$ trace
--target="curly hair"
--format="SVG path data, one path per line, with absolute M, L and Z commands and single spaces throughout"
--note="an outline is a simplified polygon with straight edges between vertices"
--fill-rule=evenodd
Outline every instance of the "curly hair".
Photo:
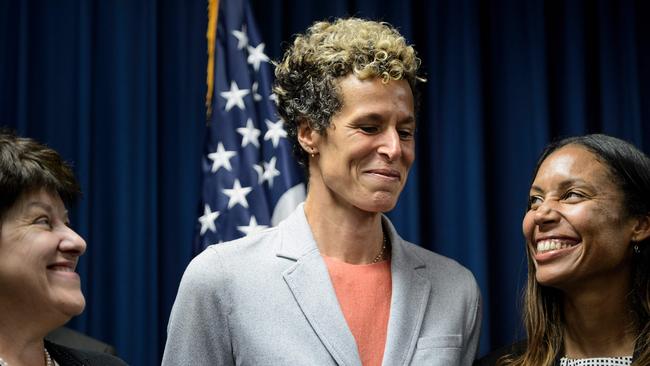
M 78 199 L 81 194 L 80 187 L 70 166 L 62 160 L 61 156 L 54 150 L 29 138 L 21 138 L 6 130 L 0 130 L 0 222 L 8 211 L 23 193 L 43 188 L 58 194 L 66 204 L 72 203 Z
M 392 80 L 407 80 L 415 97 L 416 83 L 426 81 L 417 74 L 421 62 L 414 49 L 397 30 L 387 23 L 354 18 L 337 19 L 333 22 L 323 21 L 314 23 L 305 33 L 297 35 L 293 43 L 285 53 L 283 59 L 276 65 L 275 72 L 276 79 L 273 90 L 278 99 L 279 114 L 285 120 L 285 128 L 292 143 L 294 153 L 300 164 L 308 168 L 308 155 L 300 146 L 297 136 L 298 126 L 303 121 L 320 134 L 324 134 L 331 121 L 332 116 L 342 108 L 342 98 L 338 84 L 340 78 L 353 74 L 360 79 L 381 78 L 384 84 Z

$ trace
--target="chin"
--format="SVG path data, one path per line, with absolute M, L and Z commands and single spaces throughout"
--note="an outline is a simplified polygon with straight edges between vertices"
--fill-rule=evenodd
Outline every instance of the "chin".
M 79 298 L 75 303 L 71 304 L 71 311 L 73 314 L 73 316 L 76 316 L 82 313 L 85 308 L 86 303 L 85 300 L 84 296 L 80 294 Z
M 80 292 L 74 296 L 70 296 L 66 298 L 61 300 L 58 305 L 60 312 L 64 314 L 70 318 L 78 315 L 82 313 L 85 308 L 85 298 Z
M 536 277 L 537 282 L 542 286 L 555 288 L 560 290 L 564 287 L 561 285 L 565 282 L 561 275 L 556 274 L 552 274 L 544 273 L 537 272 Z
M 384 213 L 392 210 L 396 206 L 397 202 L 397 195 L 390 193 L 383 192 L 373 195 L 368 201 L 362 202 L 360 207 L 364 208 L 367 211 L 371 212 Z
M 368 212 L 379 213 L 384 213 L 392 210 L 395 206 L 395 202 L 366 202 L 368 203 L 363 203 L 357 206 L 358 207 L 363 210 Z

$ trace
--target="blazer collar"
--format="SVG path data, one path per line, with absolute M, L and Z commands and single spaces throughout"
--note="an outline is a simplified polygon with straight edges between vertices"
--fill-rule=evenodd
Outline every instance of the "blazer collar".
M 283 272 L 283 277 L 299 307 L 312 328 L 329 353 L 338 365 L 347 365 L 362 366 L 354 338 L 343 315 L 325 264 L 319 252 L 304 213 L 304 206 L 302 203 L 290 216 L 279 225 L 281 238 L 276 256 L 296 261 L 293 265 Z
M 276 252 L 277 256 L 289 259 L 294 261 L 305 255 L 318 250 L 317 246 L 310 227 L 307 221 L 304 211 L 304 202 L 299 204 L 295 210 L 284 220 L 279 224 L 281 239 Z
M 391 260 L 392 294 L 391 305 L 385 351 L 382 365 L 405 365 L 409 363 L 415 350 L 425 312 L 427 308 L 431 284 L 429 280 L 419 274 L 417 270 L 425 267 L 425 263 L 407 251 L 407 246 L 412 245 L 401 239 L 390 221 L 384 216 L 383 221 L 384 227 L 388 229 L 392 245 Z
M 318 249 L 304 212 L 304 204 L 300 204 L 292 214 L 279 225 L 281 238 L 276 256 L 297 261 L 284 272 L 283 276 L 297 303 L 313 329 L 338 365 L 360 365 L 360 360 L 355 341 L 343 315 L 326 267 Z M 415 349 L 431 289 L 430 281 L 417 273 L 417 269 L 425 267 L 425 263 L 408 252 L 406 248 L 409 244 L 400 237 L 389 220 L 384 216 L 381 221 L 388 232 L 392 246 L 391 256 L 392 296 L 383 365 L 399 365 L 408 364 Z
M 299 204 L 295 210 L 284 220 L 279 224 L 281 239 L 276 252 L 277 256 L 289 259 L 296 260 L 305 255 L 318 250 L 316 243 L 304 212 L 304 202 Z M 417 257 L 408 254 L 403 246 L 408 245 L 398 234 L 396 230 L 388 218 L 382 214 L 382 225 L 388 230 L 388 234 L 391 242 L 392 248 L 391 256 L 393 261 L 398 260 L 400 264 L 413 269 L 425 267 L 425 263 Z

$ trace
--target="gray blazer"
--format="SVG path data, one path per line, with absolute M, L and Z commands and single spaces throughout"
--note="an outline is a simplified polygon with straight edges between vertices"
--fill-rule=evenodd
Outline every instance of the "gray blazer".
M 162 365 L 361 365 L 355 341 L 341 310 L 325 264 L 318 250 L 305 216 L 302 204 L 277 227 L 231 242 L 210 246 L 192 261 L 185 272 L 169 319 L 167 340 Z M 471 365 L 476 355 L 480 328 L 480 293 L 472 274 L 456 262 L 400 239 L 388 218 L 384 217 L 385 226 L 389 228 L 392 247 L 392 298 L 383 365 Z

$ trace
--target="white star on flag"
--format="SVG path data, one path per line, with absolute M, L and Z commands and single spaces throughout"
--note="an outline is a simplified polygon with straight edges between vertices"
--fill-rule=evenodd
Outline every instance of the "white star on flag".
M 240 183 L 239 179 L 235 179 L 235 181 L 232 189 L 223 189 L 222 192 L 229 197 L 228 208 L 229 209 L 233 207 L 237 204 L 241 204 L 243 207 L 248 208 L 248 203 L 246 197 L 253 189 L 250 187 L 242 187 Z
M 238 42 L 237 48 L 241 50 L 242 49 L 248 46 L 248 37 L 246 31 L 246 25 L 242 25 L 242 29 L 241 31 L 237 30 L 232 30 L 232 34 L 237 38 Z
M 229 171 L 232 171 L 232 167 L 230 163 L 230 158 L 236 155 L 236 151 L 226 151 L 222 143 L 219 141 L 216 152 L 208 154 L 208 158 L 212 160 L 213 164 L 211 170 L 213 173 L 218 171 L 222 167 Z
M 245 226 L 237 226 L 237 229 L 245 235 L 249 235 L 253 233 L 261 231 L 269 226 L 263 225 L 258 225 L 255 217 L 251 215 L 251 218 L 249 222 L 249 225 Z
M 245 104 L 242 98 L 250 93 L 248 89 L 239 89 L 237 84 L 235 81 L 231 81 L 230 91 L 221 92 L 220 95 L 227 100 L 225 108 L 225 111 L 229 111 L 235 105 L 242 110 L 246 109 L 245 108 Z
M 218 211 L 212 212 L 209 205 L 205 204 L 204 209 L 204 214 L 198 219 L 201 225 L 200 234 L 203 235 L 209 230 L 213 232 L 216 232 L 215 220 L 219 217 L 220 213 Z
M 264 54 L 265 43 L 260 43 L 257 47 L 246 46 L 249 53 L 247 60 L 248 63 L 252 65 L 255 71 L 259 71 L 260 63 L 263 62 L 268 62 L 269 60 L 268 56 Z
M 270 139 L 274 147 L 277 148 L 280 138 L 286 138 L 287 132 L 283 129 L 283 125 L 284 121 L 280 119 L 275 123 L 265 118 L 265 122 L 267 126 L 267 131 L 264 136 L 264 140 L 266 141 Z
M 261 131 L 255 127 L 251 118 L 248 118 L 246 127 L 240 127 L 236 129 L 238 133 L 242 135 L 242 142 L 241 147 L 245 147 L 250 143 L 259 148 L 260 147 L 258 139 Z
M 271 93 L 269 96 L 269 100 L 271 100 L 275 103 L 276 107 L 279 103 L 277 95 L 275 93 Z
M 253 97 L 254 101 L 261 101 L 262 99 L 262 97 L 258 92 L 259 85 L 258 82 L 254 82 L 252 85 L 252 89 Z
M 269 182 L 269 187 L 273 187 L 273 179 L 281 174 L 280 171 L 275 168 L 277 158 L 274 155 L 269 162 L 262 162 L 253 166 L 254 169 L 258 175 L 258 184 L 262 184 L 265 180 Z
M 201 200 L 194 219 L 195 237 L 192 244 L 193 254 L 198 254 L 210 245 L 234 240 L 263 228 L 276 225 L 290 214 L 299 202 L 304 200 L 305 188 L 299 166 L 292 158 L 288 124 L 279 121 L 276 95 L 272 95 L 273 75 L 273 62 L 265 38 L 259 31 L 247 1 L 220 1 L 219 18 L 226 21 L 220 23 L 215 37 L 211 38 L 218 65 L 213 69 L 208 82 L 214 85 L 212 113 L 209 119 L 200 162 L 201 176 Z

